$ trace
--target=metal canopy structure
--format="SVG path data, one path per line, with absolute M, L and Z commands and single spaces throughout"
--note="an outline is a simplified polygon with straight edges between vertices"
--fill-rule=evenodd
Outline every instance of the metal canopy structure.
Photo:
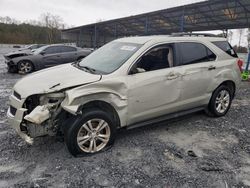
M 250 0 L 210 0 L 197 3 L 171 8 L 123 18 L 106 21 L 82 26 L 64 30 L 62 30 L 62 38 L 73 42 L 77 42 L 77 45 L 83 47 L 98 47 L 114 39 L 126 36 L 133 36 L 154 35 L 169 34 L 175 32 L 188 32 L 197 31 L 218 30 L 222 30 L 244 28 L 250 28 Z

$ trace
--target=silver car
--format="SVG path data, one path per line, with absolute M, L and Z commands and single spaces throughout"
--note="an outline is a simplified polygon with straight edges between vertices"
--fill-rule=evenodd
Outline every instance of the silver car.
M 210 116 L 218 117 L 223 116 L 228 112 L 240 79 L 240 71 L 238 65 L 240 61 L 228 42 L 223 38 L 199 36 L 148 36 L 146 37 L 134 37 L 119 39 L 109 43 L 94 52 L 78 63 L 64 65 L 52 68 L 29 75 L 17 82 L 10 97 L 10 106 L 8 110 L 8 116 L 10 123 L 25 141 L 32 143 L 36 137 L 48 135 L 53 136 L 58 135 L 64 135 L 66 145 L 71 154 L 75 156 L 82 154 L 95 153 L 103 150 L 113 144 L 118 128 L 132 128 L 145 125 L 149 125 L 175 117 L 202 110 L 206 111 Z

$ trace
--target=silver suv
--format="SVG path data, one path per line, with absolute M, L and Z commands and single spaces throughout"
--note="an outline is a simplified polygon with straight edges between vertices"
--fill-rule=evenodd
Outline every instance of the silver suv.
M 131 128 L 154 123 L 196 111 L 204 110 L 210 115 L 216 117 L 224 116 L 228 111 L 235 94 L 237 86 L 240 81 L 240 71 L 238 65 L 240 61 L 231 46 L 224 38 L 201 36 L 148 36 L 146 37 L 133 37 L 119 39 L 109 43 L 88 56 L 80 62 L 59 66 L 31 74 L 17 82 L 10 97 L 10 106 L 8 110 L 8 116 L 10 123 L 27 142 L 33 142 L 34 138 L 47 135 L 53 136 L 58 135 L 64 135 L 65 141 L 69 151 L 74 155 L 99 152 L 113 143 L 118 129 L 124 127 Z

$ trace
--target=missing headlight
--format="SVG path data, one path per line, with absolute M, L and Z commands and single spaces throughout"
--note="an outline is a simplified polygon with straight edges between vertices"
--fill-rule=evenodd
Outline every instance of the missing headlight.
M 55 118 L 58 113 L 59 113 L 61 109 L 60 105 L 62 101 L 65 97 L 65 94 L 63 93 L 50 93 L 52 94 L 48 94 L 40 96 L 39 100 L 39 104 L 32 108 L 32 111 L 29 111 L 27 115 L 23 118 L 26 120 L 32 123 L 37 124 L 41 124 L 47 120 L 51 118 L 51 119 Z

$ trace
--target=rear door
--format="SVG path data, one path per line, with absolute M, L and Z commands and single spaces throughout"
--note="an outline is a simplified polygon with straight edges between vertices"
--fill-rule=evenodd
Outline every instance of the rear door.
M 62 49 L 62 54 L 63 58 L 62 62 L 64 63 L 68 63 L 76 61 L 78 57 L 77 50 L 75 47 L 67 46 L 63 46 L 61 47 Z
M 216 74 L 216 55 L 207 47 L 203 44 L 195 42 L 181 42 L 176 44 L 177 48 L 178 64 L 174 66 L 182 68 L 182 80 L 181 85 L 182 91 L 181 95 L 182 107 L 183 110 L 192 108 L 200 106 L 207 104 L 211 94 L 208 88 L 212 84 Z

